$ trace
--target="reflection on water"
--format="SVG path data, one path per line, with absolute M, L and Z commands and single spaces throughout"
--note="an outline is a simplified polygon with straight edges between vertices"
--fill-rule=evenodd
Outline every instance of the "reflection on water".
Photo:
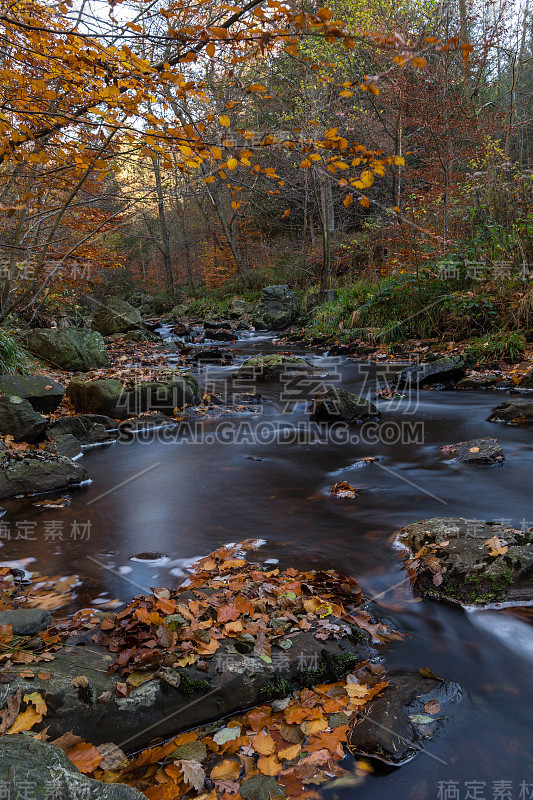
M 175 586 L 184 580 L 191 561 L 224 543 L 250 537 L 266 539 L 261 555 L 280 561 L 280 566 L 336 568 L 356 577 L 394 625 L 411 636 L 386 648 L 388 665 L 412 670 L 423 666 L 464 686 L 466 701 L 459 706 L 446 735 L 428 745 L 428 751 L 389 775 L 369 779 L 363 788 L 335 790 L 335 796 L 410 798 L 417 800 L 468 800 L 466 782 L 485 781 L 484 792 L 470 797 L 493 799 L 493 781 L 513 781 L 513 794 L 503 795 L 498 800 L 526 800 L 533 795 L 533 749 L 529 741 L 533 719 L 531 683 L 533 627 L 521 621 L 500 618 L 496 612 L 467 612 L 413 597 L 389 536 L 407 522 L 435 516 L 459 516 L 533 526 L 530 480 L 533 452 L 531 429 L 496 426 L 485 421 L 490 409 L 502 400 L 499 393 L 422 392 L 418 398 L 380 405 L 388 432 L 384 442 L 369 431 L 367 441 L 359 441 L 361 430 L 352 428 L 353 441 L 306 441 L 293 432 L 307 429 L 308 403 L 294 386 L 281 402 L 279 384 L 267 382 L 258 387 L 265 401 L 259 415 L 243 416 L 228 423 L 228 431 L 239 429 L 240 436 L 217 440 L 213 421 L 204 423 L 204 442 L 186 441 L 175 433 L 164 441 L 117 443 L 104 449 L 86 451 L 83 460 L 93 483 L 70 493 L 70 505 L 59 508 L 36 507 L 32 501 L 10 503 L 2 522 L 11 526 L 11 539 L 4 538 L 1 554 L 6 560 L 27 558 L 26 567 L 51 575 L 77 572 L 84 580 L 77 604 L 126 600 L 157 585 Z M 441 459 L 438 446 L 481 436 L 498 436 L 507 459 L 504 465 L 491 468 L 467 466 Z M 370 396 L 384 369 L 341 359 L 327 365 L 344 387 Z M 249 355 L 278 349 L 265 338 L 253 337 L 230 346 L 238 364 Z M 355 502 L 329 497 L 329 487 L 340 479 L 362 489 Z M 393 434 L 406 422 L 424 425 L 420 443 L 396 441 Z M 198 376 L 212 389 L 236 368 L 208 366 Z M 438 782 L 457 781 L 459 794 L 439 794 Z M 168 557 L 154 562 L 131 557 L 152 550 Z M 520 794 L 520 782 L 532 783 L 530 794 Z M 286 441 L 275 441 L 272 432 L 286 431 Z M 319 367 L 327 363 L 315 354 L 306 354 Z M 30 523 L 32 537 L 17 536 Z M 374 463 L 358 462 L 363 456 L 378 456 Z

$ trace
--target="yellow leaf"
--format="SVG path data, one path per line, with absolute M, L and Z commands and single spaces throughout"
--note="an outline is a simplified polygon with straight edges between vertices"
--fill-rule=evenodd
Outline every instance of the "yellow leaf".
M 297 744 L 286 748 L 278 752 L 278 758 L 281 760 L 291 760 L 298 756 L 301 751 L 301 745 Z
M 325 730 L 328 726 L 327 720 L 323 717 L 317 719 L 309 720 L 302 723 L 301 727 L 304 733 L 308 736 L 312 735 Z
M 316 153 L 313 153 L 309 155 L 309 159 L 312 161 L 318 161 L 322 158 L 320 154 Z
M 213 183 L 215 180 L 214 176 L 209 176 L 205 178 L 204 177 L 203 182 L 208 184 Z
M 222 158 L 222 152 L 220 148 L 216 146 L 211 146 L 210 150 L 213 156 L 218 160 Z
M 36 692 L 32 692 L 34 693 L 24 695 L 23 700 L 27 703 L 33 705 L 38 713 L 42 715 L 45 715 L 47 711 L 47 706 L 45 702 L 40 693 Z
M 330 128 L 332 129 L 328 129 L 325 133 L 325 137 L 326 139 L 330 139 L 336 136 L 337 132 L 337 128 Z
M 224 127 L 229 128 L 230 124 L 230 118 L 226 115 L 220 115 L 219 120 L 220 124 Z
M 241 205 L 241 201 L 232 201 L 231 203 L 231 207 L 235 210 L 239 209 L 239 208 Z
M 287 209 L 283 212 L 282 217 L 283 218 L 287 218 L 290 214 L 290 209 Z
M 211 42 L 207 45 L 206 50 L 206 52 L 209 57 L 212 58 L 215 52 L 215 46 L 213 42 Z
M 257 83 L 258 84 L 253 84 L 248 87 L 248 91 L 251 92 L 259 91 L 262 92 L 266 92 L 266 87 L 261 84 Z
M 354 93 L 353 91 L 347 90 L 346 89 L 340 92 L 340 96 L 346 98 L 352 97 Z
M 359 200 L 360 204 L 365 208 L 368 208 L 370 204 L 370 202 L 366 196 L 362 196 Z
M 343 205 L 347 208 L 353 203 L 353 195 L 351 194 L 345 197 L 343 201 Z
M 12 725 L 7 732 L 7 734 L 16 734 L 21 732 L 30 730 L 34 725 L 42 721 L 43 717 L 37 712 L 32 705 L 23 712 L 19 713 Z
M 231 170 L 235 169 L 238 165 L 239 161 L 238 160 L 234 158 L 230 158 L 227 162 L 227 167 L 230 171 Z

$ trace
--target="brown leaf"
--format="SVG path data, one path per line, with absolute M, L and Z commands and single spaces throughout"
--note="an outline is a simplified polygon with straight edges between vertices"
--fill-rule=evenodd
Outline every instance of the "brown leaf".
M 62 749 L 65 753 L 76 745 L 83 741 L 82 737 L 75 735 L 71 730 L 51 742 L 54 745 Z
M 20 707 L 22 696 L 22 688 L 19 688 L 14 695 L 8 697 L 6 703 L 5 707 L 0 713 L 1 718 L 0 727 L 0 735 L 4 734 L 11 726 L 17 717 Z
M 128 757 L 116 744 L 109 742 L 97 746 L 96 748 L 102 757 L 99 767 L 105 770 L 116 770 L 123 762 L 127 762 Z
M 438 714 L 441 710 L 441 706 L 438 700 L 432 699 L 425 704 L 424 709 L 428 714 Z

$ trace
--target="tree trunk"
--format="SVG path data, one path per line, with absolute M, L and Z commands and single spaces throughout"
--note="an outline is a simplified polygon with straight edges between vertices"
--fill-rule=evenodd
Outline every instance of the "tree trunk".
M 161 237 L 161 249 L 163 256 L 165 277 L 168 290 L 173 292 L 174 286 L 170 253 L 170 241 L 165 211 L 164 196 L 161 178 L 161 172 L 157 158 L 152 156 L 151 158 L 156 186 L 156 191 L 158 203 L 158 214 Z

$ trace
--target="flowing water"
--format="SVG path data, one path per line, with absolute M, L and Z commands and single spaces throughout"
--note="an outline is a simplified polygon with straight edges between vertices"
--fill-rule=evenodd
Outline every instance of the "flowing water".
M 414 800 L 526 800 L 533 797 L 533 626 L 501 611 L 468 611 L 412 597 L 399 556 L 390 541 L 391 533 L 409 522 L 436 516 L 462 516 L 482 520 L 502 520 L 516 527 L 533 526 L 532 468 L 533 442 L 530 429 L 494 425 L 485 421 L 490 410 L 504 398 L 497 392 L 422 391 L 416 398 L 377 403 L 384 414 L 381 427 L 351 428 L 352 440 L 318 440 L 304 434 L 310 429 L 307 396 L 315 388 L 311 379 L 307 384 L 262 383 L 256 387 L 265 399 L 256 415 L 241 414 L 226 421 L 222 435 L 215 421 L 204 422 L 201 442 L 175 433 L 87 450 L 82 460 L 93 482 L 69 493 L 70 505 L 60 508 L 35 507 L 33 499 L 8 503 L 2 522 L 11 527 L 11 539 L 3 539 L 2 557 L 47 575 L 78 573 L 82 582 L 76 604 L 110 607 L 154 586 L 177 586 L 185 577 L 187 564 L 222 544 L 252 537 L 266 540 L 260 558 L 277 559 L 282 567 L 338 569 L 356 578 L 394 627 L 409 634 L 408 639 L 388 645 L 384 652 L 388 668 L 417 669 L 424 666 L 464 687 L 464 701 L 456 706 L 446 730 L 409 764 L 386 775 L 370 777 L 362 787 L 331 790 L 331 798 L 410 798 Z M 346 389 L 371 396 L 386 369 L 351 360 L 304 354 Z M 481 436 L 497 436 L 505 450 L 506 463 L 495 467 L 477 467 L 444 460 L 438 446 Z M 279 351 L 268 338 L 255 335 L 233 344 L 237 365 L 251 354 Z M 199 371 L 199 381 L 222 390 L 236 367 L 221 366 Z M 330 485 L 343 479 L 363 490 L 354 502 L 329 496 Z M 156 550 L 167 557 L 156 562 L 131 561 L 133 555 Z M 356 463 L 365 455 L 379 458 L 373 463 Z M 23 539 L 26 522 L 33 523 L 28 539 Z

